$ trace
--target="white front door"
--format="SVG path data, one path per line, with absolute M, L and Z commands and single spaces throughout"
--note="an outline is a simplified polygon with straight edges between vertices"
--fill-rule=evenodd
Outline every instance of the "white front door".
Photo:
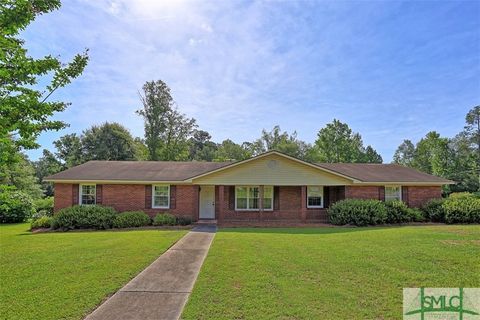
M 200 189 L 200 195 L 199 218 L 202 219 L 215 219 L 215 187 L 213 186 L 201 186 Z

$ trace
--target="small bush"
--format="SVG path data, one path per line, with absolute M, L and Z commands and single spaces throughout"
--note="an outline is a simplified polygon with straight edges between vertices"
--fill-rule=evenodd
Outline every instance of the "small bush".
M 458 198 L 450 198 L 444 201 L 442 207 L 445 213 L 445 222 L 450 224 L 455 223 L 480 223 L 480 199 L 475 197 L 462 197 Z
M 404 202 L 397 200 L 392 200 L 394 201 L 389 201 L 385 202 L 385 203 L 387 210 L 387 217 L 386 222 L 389 223 L 403 223 L 407 222 L 412 221 L 410 216 L 409 213 L 408 207 Z
M 32 221 L 31 225 L 31 229 L 44 228 L 51 228 L 53 222 L 53 218 L 48 216 L 42 216 L 42 217 L 36 220 Z
M 407 208 L 407 214 L 409 218 L 409 221 L 416 222 L 425 222 L 426 220 L 426 219 L 422 210 L 417 208 Z
M 153 225 L 159 226 L 168 225 L 172 226 L 176 224 L 176 219 L 173 215 L 166 213 L 163 214 L 157 214 L 154 219 L 153 221 Z
M 39 211 L 43 211 L 46 213 L 43 215 L 51 216 L 49 217 L 53 216 L 54 206 L 54 198 L 52 197 L 47 197 L 42 199 L 38 199 L 34 201 L 34 207 L 35 207 L 37 214 Z
M 40 210 L 36 212 L 31 216 L 32 220 L 36 220 L 41 218 L 45 216 L 49 216 L 49 212 L 45 210 Z
M 432 199 L 427 202 L 421 209 L 423 211 L 425 219 L 428 221 L 437 222 L 445 222 L 445 212 L 443 206 L 442 206 L 445 200 L 446 199 Z
M 350 224 L 360 226 L 373 225 L 385 223 L 387 216 L 387 210 L 386 206 L 383 202 L 376 200 L 346 199 L 347 200 L 342 200 L 335 203 L 329 208 L 328 212 L 330 223 L 337 225 L 343 225 Z
M 126 228 L 146 226 L 151 224 L 151 219 L 147 214 L 142 211 L 131 211 L 127 212 L 123 212 L 117 215 L 112 225 L 116 228 Z
M 0 223 L 17 223 L 22 222 L 26 220 L 31 217 L 34 212 L 33 202 L 31 197 L 28 194 L 10 187 L 2 187 L 0 190 Z
M 62 229 L 62 230 L 90 228 L 97 229 L 107 229 L 112 227 L 116 216 L 116 212 L 113 208 L 96 205 L 77 205 L 72 207 L 62 209 L 54 216 L 53 225 L 53 229 Z
M 176 223 L 179 225 L 183 226 L 192 224 L 193 220 L 194 219 L 190 216 L 178 216 L 177 219 Z

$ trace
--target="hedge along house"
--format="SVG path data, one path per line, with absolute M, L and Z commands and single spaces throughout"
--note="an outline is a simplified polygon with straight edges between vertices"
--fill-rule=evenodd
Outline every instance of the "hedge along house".
M 309 163 L 275 151 L 271 151 L 246 160 L 235 162 L 175 162 L 153 161 L 91 161 L 48 177 L 46 181 L 55 182 L 54 211 L 74 205 L 99 204 L 113 207 L 119 211 L 142 210 L 152 216 L 158 213 L 168 212 L 177 216 L 188 215 L 196 220 L 211 219 L 221 222 L 256 221 L 327 222 L 326 209 L 336 201 L 349 198 L 389 200 L 397 199 L 404 201 L 409 207 L 418 207 L 433 198 L 441 198 L 441 186 L 454 182 L 398 165 L 384 164 Z

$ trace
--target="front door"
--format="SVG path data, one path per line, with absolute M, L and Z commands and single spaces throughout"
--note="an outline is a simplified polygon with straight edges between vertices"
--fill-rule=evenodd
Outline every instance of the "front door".
M 215 187 L 213 186 L 201 186 L 200 191 L 199 219 L 215 219 Z

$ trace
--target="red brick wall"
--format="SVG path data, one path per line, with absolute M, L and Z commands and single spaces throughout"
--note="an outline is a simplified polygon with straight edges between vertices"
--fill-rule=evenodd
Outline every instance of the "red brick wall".
M 278 195 L 279 197 L 279 209 L 271 211 L 238 211 L 231 209 L 230 202 L 230 186 L 224 186 L 224 203 L 222 208 L 219 201 L 219 195 L 220 187 L 216 186 L 216 193 L 216 217 L 221 221 L 234 221 L 239 220 L 243 221 L 250 220 L 262 221 L 277 220 L 282 220 L 301 221 L 301 186 L 280 186 Z M 307 219 L 326 219 L 326 209 L 307 209 Z
M 377 199 L 384 200 L 379 198 L 381 197 L 380 191 L 378 186 L 346 186 L 345 189 L 345 198 L 367 199 Z M 380 187 L 381 189 L 384 187 Z
M 72 194 L 73 192 L 73 185 L 71 184 L 59 183 L 55 183 L 54 196 L 54 211 L 56 212 L 61 209 L 63 208 L 72 206 L 73 200 Z
M 419 207 L 428 201 L 435 198 L 441 198 L 442 194 L 442 190 L 440 186 L 408 186 L 408 206 L 413 207 Z
M 402 186 L 402 200 L 407 203 L 408 207 L 420 207 L 429 200 L 435 198 L 441 198 L 442 191 L 440 186 Z M 375 199 L 384 200 L 384 186 L 345 186 L 345 198 L 370 199 Z
M 178 216 L 185 215 L 192 216 L 195 220 L 198 219 L 198 186 L 188 185 L 177 185 L 175 188 L 175 208 L 167 209 L 152 209 L 150 200 L 147 207 L 145 199 L 146 195 L 146 186 L 137 184 L 102 184 L 102 205 L 114 207 L 119 212 L 135 210 L 141 210 L 153 217 L 158 213 L 163 212 L 168 212 Z M 71 206 L 73 201 L 73 193 L 72 184 L 63 184 L 55 183 L 55 211 Z

